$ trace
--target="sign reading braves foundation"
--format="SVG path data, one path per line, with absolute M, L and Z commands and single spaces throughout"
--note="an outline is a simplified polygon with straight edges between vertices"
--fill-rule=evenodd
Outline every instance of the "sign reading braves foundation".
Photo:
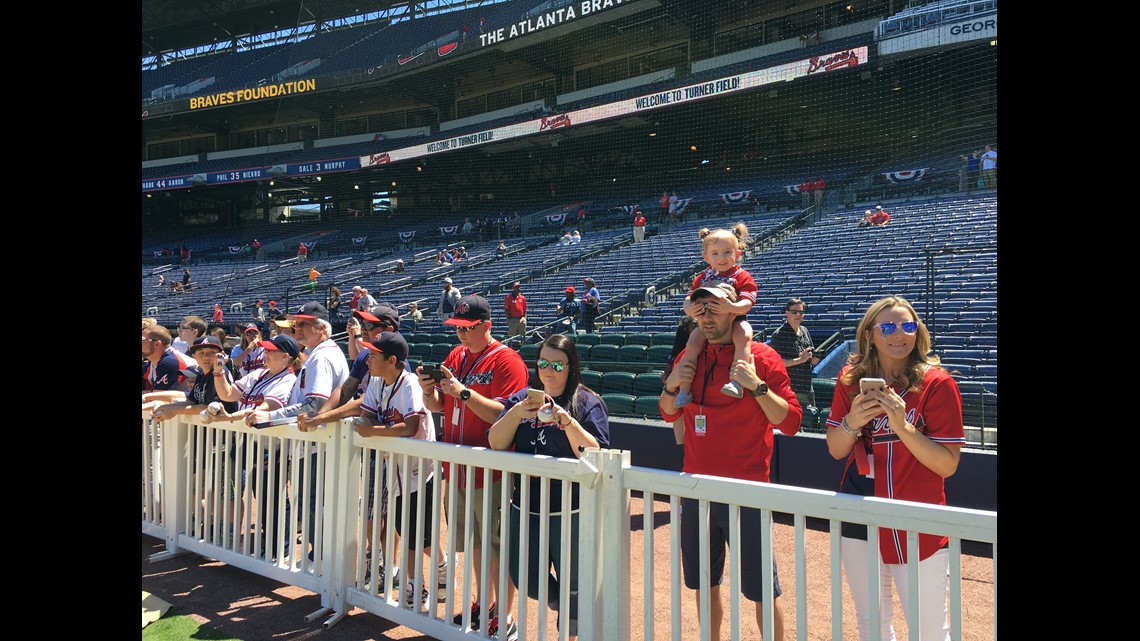
M 302 93 L 316 90 L 316 79 L 307 79 L 266 85 L 244 89 L 224 92 L 206 96 L 189 98 L 189 106 L 190 110 L 244 102 L 248 102 Z
M 527 18 L 511 25 L 486 33 L 480 34 L 480 46 L 485 46 L 500 43 L 507 40 L 539 31 L 543 29 L 559 25 L 578 18 L 593 15 L 604 10 L 623 5 L 628 5 L 637 0 L 581 0 L 559 8 L 550 10 Z

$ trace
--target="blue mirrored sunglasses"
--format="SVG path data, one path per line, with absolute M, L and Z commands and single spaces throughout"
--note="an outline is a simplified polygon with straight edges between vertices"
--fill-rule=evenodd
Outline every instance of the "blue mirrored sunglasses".
M 561 372 L 565 369 L 566 363 L 561 361 L 554 361 L 552 362 L 545 359 L 539 359 L 536 364 L 540 370 L 550 367 L 556 372 Z
M 888 323 L 880 323 L 878 326 L 883 336 L 888 336 L 894 333 L 899 326 L 900 325 L 889 321 Z M 909 335 L 916 333 L 918 328 L 918 321 L 908 321 L 901 323 L 901 325 L 903 332 Z

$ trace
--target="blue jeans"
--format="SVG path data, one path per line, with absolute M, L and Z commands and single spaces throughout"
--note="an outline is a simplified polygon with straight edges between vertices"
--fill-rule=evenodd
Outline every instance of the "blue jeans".
M 528 534 L 529 542 L 527 593 L 529 597 L 537 600 L 539 595 L 539 581 L 544 574 L 547 584 L 548 606 L 558 612 L 557 626 L 561 629 L 561 614 L 558 610 L 559 600 L 560 580 L 569 580 L 569 636 L 577 636 L 579 531 L 579 514 L 572 513 L 570 528 L 570 558 L 567 566 L 561 556 L 562 541 L 561 537 L 562 517 L 552 515 L 549 520 L 549 554 L 543 554 L 539 547 L 539 536 L 540 516 L 529 514 Z M 513 583 L 518 587 L 520 574 L 520 551 L 521 511 L 513 503 L 510 507 L 510 530 L 512 534 L 510 544 L 509 572 Z M 552 567 L 558 578 L 551 573 Z

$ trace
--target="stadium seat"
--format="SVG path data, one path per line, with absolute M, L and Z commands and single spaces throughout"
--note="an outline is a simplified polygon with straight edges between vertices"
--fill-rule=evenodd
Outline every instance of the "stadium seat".
M 407 336 L 407 341 L 410 343 L 424 343 L 429 344 L 433 342 L 430 333 L 417 332 Z
M 661 372 L 652 372 L 640 373 L 635 376 L 633 386 L 633 394 L 638 396 L 647 395 L 658 396 L 662 388 Z
M 606 404 L 609 416 L 635 416 L 636 414 L 634 407 L 635 399 L 634 395 L 615 393 L 613 394 L 602 394 L 601 397 Z
M 595 334 L 588 333 L 577 336 L 576 344 L 580 350 L 584 346 L 590 346 L 598 344 L 600 340 L 600 334 Z
M 423 342 L 416 342 L 412 343 L 409 343 L 409 357 L 415 357 L 421 360 L 421 361 L 426 358 L 430 358 L 431 352 L 431 343 Z
M 671 356 L 672 354 L 672 343 L 668 345 L 654 345 L 648 348 L 646 355 L 646 362 L 654 366 L 664 368 L 672 362 Z
M 619 347 L 618 354 L 618 360 L 624 363 L 636 365 L 642 365 L 646 363 L 647 349 L 647 345 L 637 344 L 627 344 Z
M 636 396 L 634 403 L 634 415 L 648 419 L 661 419 L 660 411 L 658 403 L 658 395 L 654 395 Z
M 604 334 L 599 334 L 599 344 L 621 346 L 625 344 L 625 334 L 615 333 L 606 333 Z
M 431 361 L 439 363 L 446 359 L 453 347 L 450 343 L 432 343 L 430 346 L 429 356 Z M 425 360 L 429 360 L 427 357 Z
M 619 354 L 619 346 L 610 344 L 598 344 L 590 348 L 589 361 L 590 368 L 599 371 L 608 371 L 620 369 Z
M 817 407 L 822 408 L 830 408 L 834 394 L 836 383 L 835 379 L 813 378 L 812 385 L 815 397 Z
M 672 346 L 675 339 L 676 333 L 674 332 L 657 332 L 652 334 L 651 346 L 664 345 Z
M 455 332 L 448 333 L 440 332 L 434 332 L 430 334 L 430 342 L 435 343 L 444 343 L 453 344 L 457 340 Z
M 627 371 L 607 371 L 602 374 L 601 385 L 603 393 L 618 393 L 634 395 L 634 388 L 635 374 Z
M 539 350 L 540 344 L 534 343 L 528 343 L 530 344 L 525 344 L 520 348 L 519 353 L 522 358 L 528 365 L 532 365 L 536 361 Z
M 600 394 L 601 392 L 602 372 L 590 369 L 581 369 L 581 380 L 582 384 Z
M 648 347 L 652 344 L 652 334 L 647 332 L 635 332 L 633 333 L 629 333 L 625 335 L 625 345 L 640 345 Z

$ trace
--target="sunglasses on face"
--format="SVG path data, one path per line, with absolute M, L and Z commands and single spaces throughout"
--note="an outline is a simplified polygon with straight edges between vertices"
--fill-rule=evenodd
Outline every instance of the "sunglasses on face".
M 900 325 L 889 321 L 888 323 L 880 323 L 878 326 L 883 336 L 888 336 L 894 333 L 899 326 Z M 902 330 L 906 334 L 911 335 L 916 333 L 918 328 L 918 321 L 908 321 L 901 323 Z
M 369 331 L 380 328 L 386 327 L 386 324 L 380 323 L 374 323 L 365 321 L 360 324 L 364 330 Z
M 539 370 L 547 369 L 548 367 L 552 368 L 556 372 L 561 372 L 566 368 L 566 363 L 562 361 L 554 361 L 552 362 L 545 359 L 539 359 L 536 364 Z
M 480 321 L 474 325 L 467 327 L 456 326 L 457 332 L 461 333 L 465 333 L 470 332 L 474 330 L 480 326 L 484 321 Z
M 789 313 L 793 314 L 802 315 L 804 314 L 806 310 L 800 310 L 788 309 L 790 310 L 785 310 Z

